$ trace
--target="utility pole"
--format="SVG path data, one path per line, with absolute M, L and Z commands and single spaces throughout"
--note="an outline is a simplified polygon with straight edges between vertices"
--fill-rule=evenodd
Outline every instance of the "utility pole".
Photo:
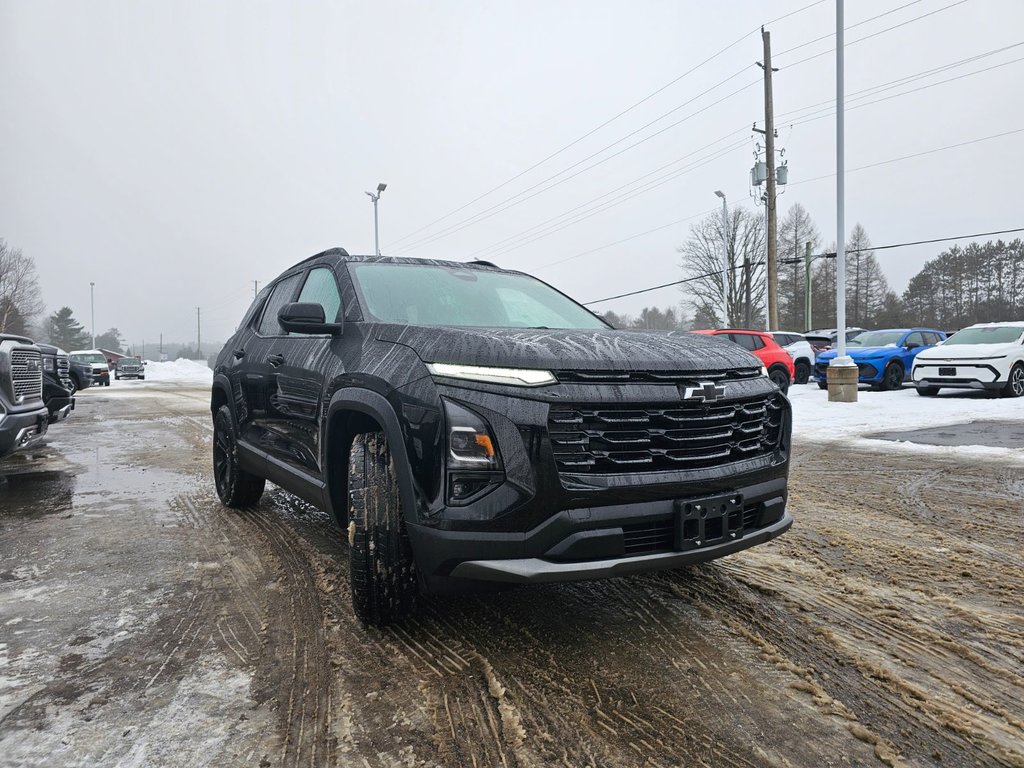
M 772 77 L 770 33 L 762 27 L 762 33 L 764 61 L 762 67 L 764 74 L 765 112 L 765 130 L 767 174 L 766 205 L 767 229 L 767 330 L 778 330 L 778 305 L 777 244 L 775 136 L 773 105 Z
M 376 194 L 368 191 L 365 193 L 372 199 L 374 210 L 374 225 L 375 253 L 377 256 L 381 256 L 379 245 L 378 212 L 378 202 L 382 193 L 387 187 L 387 183 L 378 183 Z
M 197 307 L 197 350 L 202 358 L 201 345 L 201 311 L 200 307 Z
M 812 260 L 811 250 L 813 245 L 808 241 L 805 248 L 805 330 L 810 330 L 813 328 L 812 319 L 812 276 L 811 272 Z
M 257 298 L 258 294 L 258 281 L 254 279 L 254 300 Z
M 159 350 L 162 356 L 163 350 L 162 337 L 162 333 L 160 333 Z

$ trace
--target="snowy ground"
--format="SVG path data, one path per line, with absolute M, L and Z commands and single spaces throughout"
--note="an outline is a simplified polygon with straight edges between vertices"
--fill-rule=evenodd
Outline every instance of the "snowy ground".
M 163 362 L 147 361 L 146 368 L 146 374 L 147 380 L 162 382 L 180 382 L 184 384 L 212 384 L 213 372 L 205 362 L 180 358 L 173 361 Z
M 998 458 L 1024 462 L 1024 446 L 1010 449 L 981 446 L 939 446 L 875 439 L 868 436 L 884 431 L 909 430 L 984 421 L 995 421 L 1024 423 L 1024 399 L 994 398 L 983 392 L 946 390 L 934 398 L 920 397 L 912 387 L 892 392 L 859 391 L 857 403 L 829 403 L 826 392 L 813 385 L 791 387 L 789 393 L 794 415 L 794 438 L 800 441 L 821 442 L 840 441 L 853 443 L 859 447 L 881 450 L 902 450 L 936 452 L 951 455 Z

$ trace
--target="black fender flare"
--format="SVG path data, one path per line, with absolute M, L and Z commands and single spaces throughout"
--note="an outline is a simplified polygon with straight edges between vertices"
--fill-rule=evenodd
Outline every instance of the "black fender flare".
M 214 394 L 219 390 L 223 391 L 226 399 L 226 403 L 231 411 L 233 419 L 237 425 L 238 421 L 235 402 L 230 381 L 226 375 L 222 373 L 216 373 L 213 378 L 213 382 L 211 388 L 211 407 L 212 417 L 215 418 L 216 414 L 213 410 L 212 406 Z
M 383 429 L 398 480 L 404 516 L 408 522 L 417 522 L 415 485 L 403 433 L 397 416 L 390 402 L 382 395 L 371 390 L 357 387 L 347 387 L 338 390 L 333 394 L 326 411 L 326 424 L 331 424 L 337 411 L 354 411 L 373 418 Z M 324 498 L 326 506 L 331 505 L 329 488 L 325 487 Z M 331 443 L 330 435 L 324 433 L 325 454 Z M 325 455 L 323 467 L 329 466 L 328 462 L 332 462 L 334 457 Z M 331 508 L 329 511 L 336 519 L 340 519 Z

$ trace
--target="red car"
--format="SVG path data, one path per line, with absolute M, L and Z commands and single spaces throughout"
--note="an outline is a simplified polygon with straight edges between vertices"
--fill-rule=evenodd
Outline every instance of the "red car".
M 790 384 L 795 379 L 795 369 L 793 360 L 787 351 L 780 346 L 768 332 L 737 329 L 722 329 L 720 330 L 697 330 L 692 332 L 707 335 L 722 336 L 738 344 L 751 352 L 761 360 L 770 378 L 783 393 L 787 392 Z

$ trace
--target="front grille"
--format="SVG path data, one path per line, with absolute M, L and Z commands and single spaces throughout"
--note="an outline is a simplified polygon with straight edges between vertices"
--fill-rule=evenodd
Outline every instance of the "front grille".
M 817 363 L 815 366 L 815 371 L 817 376 L 821 378 L 826 378 L 829 365 L 828 363 Z
M 12 380 L 15 398 L 23 398 L 23 401 L 29 401 L 40 400 L 42 395 L 42 364 L 40 352 L 33 350 L 23 350 L 19 349 L 11 351 L 11 362 Z
M 759 368 L 733 369 L 695 373 L 691 371 L 653 371 L 649 370 L 615 371 L 555 370 L 555 375 L 561 383 L 683 383 L 695 384 L 706 381 L 725 381 L 757 378 L 762 374 Z
M 624 555 L 631 556 L 675 551 L 675 526 L 671 518 L 627 525 L 623 526 L 624 542 Z M 760 514 L 760 505 L 756 504 L 745 508 L 743 514 L 743 531 L 747 532 L 761 527 Z
M 878 370 L 874 365 L 867 363 L 858 363 L 859 376 L 865 378 L 872 378 L 878 375 Z
M 666 471 L 708 468 L 769 454 L 779 445 L 784 407 L 780 395 L 769 394 L 712 405 L 675 403 L 664 405 L 638 405 L 618 404 L 575 406 L 553 406 L 550 411 L 548 425 L 553 454 L 559 471 L 567 473 L 622 473 Z

